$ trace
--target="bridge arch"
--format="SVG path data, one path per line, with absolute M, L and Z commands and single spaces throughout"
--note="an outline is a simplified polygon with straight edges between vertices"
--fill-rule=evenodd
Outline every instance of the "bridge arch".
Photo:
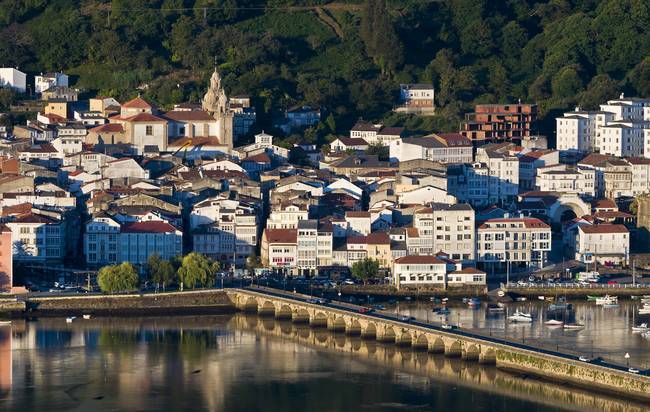
M 415 338 L 415 339 L 412 343 L 413 348 L 417 350 L 428 350 L 429 344 L 429 340 L 426 334 L 422 333 Z
M 399 346 L 411 346 L 412 344 L 413 339 L 411 333 L 408 329 L 400 329 L 396 335 L 395 344 Z
M 328 319 L 327 315 L 323 312 L 317 311 L 316 310 L 310 318 L 310 326 L 317 327 L 326 327 L 328 324 Z
M 303 308 L 297 307 L 292 312 L 292 321 L 296 323 L 305 323 L 309 322 L 310 318 L 310 314 L 307 310 Z
M 279 304 L 276 306 L 275 313 L 275 317 L 278 319 L 291 319 L 292 317 L 292 310 L 290 306 L 286 304 Z
M 383 343 L 395 343 L 396 338 L 396 334 L 394 328 L 391 326 L 386 325 L 378 331 L 376 338 L 379 341 Z
M 450 340 L 445 347 L 445 356 L 452 357 L 456 357 L 461 356 L 462 352 L 462 345 L 461 341 L 457 340 Z
M 345 330 L 346 334 L 351 335 L 360 335 L 362 331 L 362 327 L 360 322 L 356 319 L 354 318 L 350 318 L 352 319 L 348 319 Z
M 258 302 L 258 304 L 257 309 L 258 307 L 258 314 L 261 316 L 271 316 L 275 315 L 276 310 L 275 305 L 272 301 L 268 300 L 264 300 L 260 306 Z
M 431 343 L 429 347 L 429 351 L 433 353 L 439 353 L 441 354 L 445 352 L 445 345 L 444 340 L 440 337 L 436 337 Z
M 580 217 L 591 214 L 591 207 L 576 194 L 565 194 L 561 196 L 549 207 L 548 214 L 553 223 L 561 223 L 563 217 L 570 216 L 570 214 L 575 215 L 575 217 Z
M 333 315 L 328 319 L 328 323 L 327 325 L 328 329 L 334 332 L 345 332 L 346 328 L 346 324 L 345 319 L 341 316 L 337 316 Z
M 486 348 L 488 349 L 483 349 L 479 357 L 479 362 L 483 364 L 496 364 L 496 352 L 495 350 L 491 348 Z
M 480 349 L 477 345 L 473 344 L 466 344 L 463 350 L 462 354 L 462 358 L 468 361 L 479 361 Z
M 376 339 L 377 337 L 377 328 L 374 322 L 369 322 L 364 326 L 366 327 L 362 329 L 361 338 L 366 339 Z
M 243 301 L 241 309 L 246 312 L 253 312 L 257 311 L 258 306 L 258 302 L 256 298 L 254 297 L 248 297 L 243 299 Z

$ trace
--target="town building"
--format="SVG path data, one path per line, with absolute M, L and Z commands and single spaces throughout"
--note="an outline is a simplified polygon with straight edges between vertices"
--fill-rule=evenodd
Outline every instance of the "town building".
M 12 230 L 5 224 L 0 224 L 0 291 L 5 291 L 10 290 L 13 286 L 13 249 Z
M 9 87 L 15 90 L 20 93 L 25 93 L 27 90 L 26 74 L 14 68 L 6 68 L 2 67 L 4 68 L 0 68 L 0 87 Z
M 596 182 L 595 171 L 591 169 L 578 166 L 572 167 L 565 164 L 555 164 L 537 168 L 536 186 L 537 190 L 544 191 L 571 193 L 577 193 L 583 196 L 596 197 Z
M 628 230 L 624 225 L 616 224 L 598 224 L 596 225 L 580 225 L 578 228 L 575 259 L 586 264 L 592 264 L 595 262 L 602 265 L 610 265 L 615 264 L 626 265 L 628 260 L 630 244 L 630 234 Z
M 536 218 L 503 218 L 499 219 L 491 219 L 484 222 L 477 228 L 477 261 L 486 268 L 498 268 L 503 270 L 505 264 L 509 264 L 513 267 L 540 268 L 546 265 L 551 247 L 551 226 Z
M 333 257 L 333 234 L 332 225 L 328 223 L 320 223 L 318 220 L 312 219 L 298 221 L 297 238 L 297 266 L 301 274 L 314 274 L 319 267 L 331 266 Z
M 473 160 L 473 147 L 471 141 L 462 135 L 455 133 L 441 133 L 439 134 L 433 134 L 423 137 L 397 139 L 391 142 L 389 152 L 391 161 L 397 161 L 401 162 L 420 159 L 446 163 L 471 163 Z
M 266 228 L 263 233 L 261 244 L 261 259 L 264 266 L 285 274 L 292 274 L 295 272 L 297 255 L 297 229 Z
M 35 93 L 42 93 L 52 87 L 69 87 L 69 79 L 67 75 L 62 72 L 55 72 L 51 73 L 41 74 L 35 76 Z
M 475 106 L 475 111 L 465 115 L 465 120 L 461 125 L 460 133 L 472 141 L 475 145 L 487 142 L 514 141 L 520 141 L 524 138 L 533 135 L 533 132 L 537 118 L 538 109 L 536 104 L 480 104 Z
M 395 108 L 394 111 L 399 113 L 422 114 L 431 115 L 435 113 L 435 100 L 434 102 L 435 93 L 433 84 L 400 84 L 400 105 Z

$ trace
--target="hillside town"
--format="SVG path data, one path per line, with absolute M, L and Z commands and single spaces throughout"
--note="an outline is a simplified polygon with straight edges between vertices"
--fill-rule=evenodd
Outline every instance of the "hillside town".
M 377 263 L 377 277 L 399 288 L 482 285 L 506 273 L 530 274 L 561 262 L 572 262 L 577 267 L 629 267 L 631 254 L 643 251 L 650 222 L 644 196 L 650 192 L 650 99 L 623 96 L 601 103 L 599 111 L 584 111 L 578 107 L 556 119 L 556 148 L 549 147 L 549 139 L 536 133 L 537 105 L 520 103 L 477 105 L 455 133 L 414 134 L 405 129 L 359 120 L 345 136 L 339 136 L 323 149 L 310 142 L 298 142 L 289 148 L 276 144 L 272 135 L 263 131 L 243 143 L 255 123 L 255 110 L 247 96 L 228 96 L 216 68 L 200 104 L 180 102 L 165 111 L 139 96 L 123 103 L 110 96 L 96 96 L 82 102 L 62 72 L 34 76 L 41 109 L 34 120 L 2 130 L 0 169 L 0 208 L 2 221 L 0 243 L 0 288 L 12 289 L 14 271 L 64 266 L 86 271 L 130 261 L 141 273 L 154 253 L 165 261 L 194 251 L 220 263 L 221 271 L 240 276 L 245 270 L 299 277 L 348 278 L 354 265 L 369 260 Z M 404 84 L 401 88 L 402 103 L 395 111 L 423 115 L 434 111 L 432 84 Z M 305 106 L 287 110 L 280 127 L 299 130 L 321 122 L 321 110 Z M 1 83 L 23 93 L 27 88 L 25 74 L 11 67 L 0 69 Z

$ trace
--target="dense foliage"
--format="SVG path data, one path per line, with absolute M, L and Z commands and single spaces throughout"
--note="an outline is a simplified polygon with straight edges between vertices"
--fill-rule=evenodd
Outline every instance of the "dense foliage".
M 323 106 L 333 118 L 304 137 L 324 144 L 333 134 L 344 132 L 359 117 L 403 125 L 416 130 L 457 130 L 462 114 L 477 102 L 538 101 L 545 120 L 577 104 L 589 108 L 624 91 L 629 95 L 650 96 L 650 3 L 646 0 L 458 0 L 436 1 L 406 0 L 364 0 L 334 3 L 323 0 L 0 0 L 0 63 L 5 66 L 17 66 L 30 73 L 60 69 L 72 74 L 78 86 L 124 99 L 143 89 L 146 97 L 162 105 L 201 97 L 215 56 L 230 94 L 251 94 L 257 109 L 261 127 L 269 129 L 273 108 L 283 108 L 302 103 Z M 434 82 L 437 92 L 438 115 L 428 118 L 408 117 L 391 114 L 400 82 Z M 540 130 L 550 134 L 551 127 Z
M 352 265 L 351 270 L 352 277 L 356 279 L 360 280 L 364 282 L 364 284 L 370 279 L 377 277 L 379 270 L 379 262 L 372 259 L 367 258 L 356 262 Z
M 103 266 L 99 271 L 97 281 L 100 288 L 103 292 L 111 293 L 118 292 L 125 292 L 137 290 L 139 285 L 139 277 L 133 265 L 129 262 L 125 262 L 118 265 Z
M 147 278 L 156 285 L 156 290 L 158 290 L 161 286 L 163 290 L 175 279 L 176 271 L 169 260 L 162 259 L 160 255 L 154 252 L 147 260 L 146 267 Z
M 198 285 L 205 287 L 213 286 L 216 278 L 216 274 L 220 268 L 219 262 L 210 260 L 203 255 L 195 252 L 192 252 L 182 258 L 182 263 L 177 272 L 179 281 L 183 287 L 188 287 L 193 289 Z

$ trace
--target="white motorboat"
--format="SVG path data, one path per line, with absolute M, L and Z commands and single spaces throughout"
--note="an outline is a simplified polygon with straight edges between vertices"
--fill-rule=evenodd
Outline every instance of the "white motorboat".
M 559 320 L 552 319 L 545 322 L 544 323 L 545 325 L 550 327 L 559 326 L 563 326 L 564 324 L 564 322 Z
M 525 313 L 518 311 L 517 311 L 512 315 L 507 317 L 508 321 L 513 322 L 517 322 L 528 323 L 532 322 L 532 318 L 530 314 Z
M 539 297 L 538 295 L 538 300 L 545 300 L 545 297 L 541 295 Z
M 604 297 L 600 297 L 596 298 L 596 304 L 599 305 L 610 305 L 617 304 L 618 302 L 618 298 L 617 296 L 613 296 L 605 295 Z
M 650 314 L 650 307 L 642 307 L 644 308 L 640 308 L 638 313 L 640 314 L 638 315 L 645 315 Z
M 527 301 L 527 298 L 522 296 L 521 297 L 517 297 L 516 300 L 516 301 L 520 302 L 524 302 Z
M 572 329 L 576 330 L 578 329 L 582 329 L 586 326 L 584 324 L 574 323 L 567 323 L 563 325 L 565 329 Z
M 633 326 L 632 329 L 633 332 L 646 332 L 650 330 L 647 323 L 643 323 L 638 326 Z
M 615 308 L 619 307 L 619 304 L 617 303 L 613 303 L 609 304 L 605 304 L 601 306 L 604 308 Z
M 74 316 L 70 317 L 67 317 L 66 319 L 66 323 L 71 323 L 77 318 Z
M 87 320 L 91 319 L 91 315 L 89 314 L 84 314 L 83 317 L 83 319 Z
M 12 321 L 10 320 L 0 320 L 0 326 L 7 325 L 11 325 Z

